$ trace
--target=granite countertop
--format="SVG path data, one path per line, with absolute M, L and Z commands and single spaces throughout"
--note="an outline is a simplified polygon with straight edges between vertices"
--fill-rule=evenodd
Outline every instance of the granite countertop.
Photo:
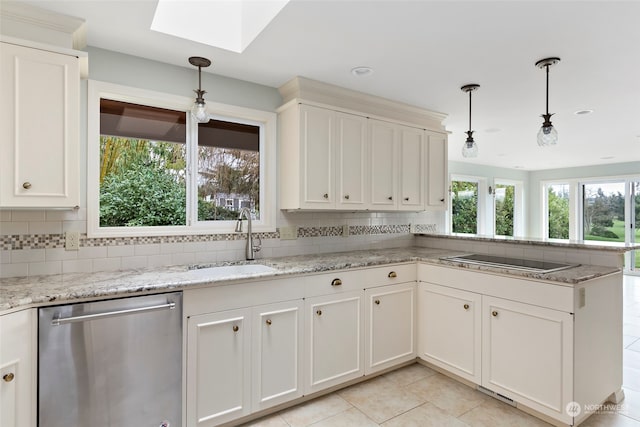
M 556 247 L 570 249 L 587 249 L 610 252 L 623 253 L 632 250 L 640 250 L 640 243 L 611 242 L 591 240 L 573 240 L 525 237 L 500 236 L 488 235 L 477 235 L 462 233 L 418 233 L 417 236 L 470 241 L 477 241 L 497 243 L 514 243 L 526 245 L 546 247 Z
M 353 268 L 361 268 L 388 264 L 419 261 L 486 272 L 555 282 L 559 285 L 570 286 L 595 278 L 618 272 L 620 268 L 589 265 L 581 265 L 568 269 L 545 274 L 494 267 L 464 264 L 440 258 L 463 254 L 458 251 L 418 247 L 370 250 L 264 259 L 254 261 L 224 262 L 206 265 L 211 267 L 250 264 L 257 264 L 271 267 L 272 271 L 260 272 L 239 272 L 233 269 L 229 269 L 213 278 L 207 275 L 206 271 L 188 266 L 182 266 L 109 272 L 67 274 L 0 279 L 0 312 L 43 305 L 71 303 L 79 300 L 130 296 L 137 293 L 153 293 L 207 286 L 224 285 L 234 281 L 262 279 L 284 276 L 316 273 Z

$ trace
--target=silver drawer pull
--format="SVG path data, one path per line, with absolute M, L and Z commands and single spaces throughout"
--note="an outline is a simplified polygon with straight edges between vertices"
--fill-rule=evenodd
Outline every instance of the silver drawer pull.
M 107 312 L 97 313 L 77 316 L 62 318 L 55 318 L 51 321 L 52 326 L 58 326 L 70 323 L 82 322 L 91 320 L 107 318 L 137 313 L 171 309 L 175 309 L 176 303 L 174 302 L 164 304 L 138 308 L 129 309 Z
M 338 286 L 342 285 L 342 283 L 341 279 L 337 278 L 336 278 L 332 280 L 331 285 L 332 286 Z

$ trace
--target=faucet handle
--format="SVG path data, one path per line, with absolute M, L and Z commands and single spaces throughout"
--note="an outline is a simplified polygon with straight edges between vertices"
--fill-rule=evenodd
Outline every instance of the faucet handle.
M 259 252 L 261 249 L 261 243 L 262 245 L 261 239 L 258 234 L 257 234 L 253 236 L 254 239 L 258 241 L 258 243 L 253 245 L 253 248 L 254 252 Z

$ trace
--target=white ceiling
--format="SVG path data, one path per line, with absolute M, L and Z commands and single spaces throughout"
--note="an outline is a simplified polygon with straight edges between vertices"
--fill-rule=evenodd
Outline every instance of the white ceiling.
M 292 0 L 243 53 L 236 53 L 188 41 L 149 30 L 157 1 L 118 1 L 96 0 L 74 1 L 47 0 L 23 2 L 87 20 L 89 45 L 191 68 L 186 59 L 190 56 L 206 56 L 214 62 L 209 72 L 276 87 L 299 75 L 449 114 L 445 124 L 450 133 L 449 160 L 529 170 L 640 161 L 640 2 L 634 1 L 406 1 L 360 0 L 354 1 Z M 551 118 L 559 133 L 558 147 L 538 148 L 535 137 L 544 111 L 545 73 L 533 63 L 548 56 L 558 56 L 563 60 L 550 71 L 550 112 L 557 113 Z M 468 97 L 459 87 L 472 82 L 482 85 L 473 95 L 473 127 L 480 154 L 473 160 L 462 159 L 461 150 L 468 124 Z M 375 69 L 372 76 L 357 78 L 350 73 L 351 68 L 365 65 Z M 206 25 L 206 16 L 194 16 L 193 25 Z M 594 109 L 590 115 L 574 115 L 575 110 Z

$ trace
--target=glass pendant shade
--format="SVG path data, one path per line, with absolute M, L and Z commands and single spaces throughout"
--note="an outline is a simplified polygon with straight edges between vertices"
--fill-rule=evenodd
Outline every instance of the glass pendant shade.
M 538 132 L 537 137 L 537 141 L 538 145 L 542 147 L 547 146 L 552 146 L 557 144 L 558 138 L 558 134 L 556 130 L 553 125 L 549 124 L 548 126 L 543 125 Z
M 195 101 L 191 108 L 191 113 L 195 120 L 199 123 L 205 123 L 209 121 L 208 112 L 207 114 L 206 105 L 204 102 L 200 103 L 201 102 Z
M 478 153 L 478 147 L 472 136 L 473 131 L 467 131 L 468 138 L 463 145 L 462 149 L 462 153 L 463 157 L 468 158 L 472 158 L 477 157 Z
M 478 147 L 474 140 L 473 142 L 469 143 L 465 143 L 462 148 L 462 153 L 463 157 L 468 158 L 473 158 L 477 157 L 478 151 Z

